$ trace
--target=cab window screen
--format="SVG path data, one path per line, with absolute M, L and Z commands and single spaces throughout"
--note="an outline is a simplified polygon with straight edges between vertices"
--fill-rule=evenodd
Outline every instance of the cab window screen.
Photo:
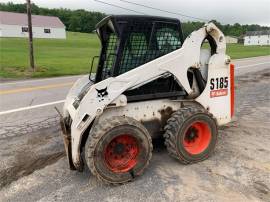
M 156 37 L 158 45 L 158 50 L 159 50 L 161 54 L 166 54 L 171 52 L 181 47 L 181 43 L 179 35 L 179 32 L 177 32 L 173 29 L 169 28 L 160 28 L 162 29 L 158 29 L 157 32 Z
M 102 73 L 102 79 L 105 79 L 111 76 L 112 72 L 111 73 L 115 60 L 116 60 L 117 42 L 117 38 L 115 34 L 113 33 L 111 33 L 107 42 L 106 43 L 106 49 L 105 53 L 106 53 L 105 57 L 104 66 Z
M 141 22 L 136 22 L 130 23 L 125 27 L 123 33 L 125 33 L 123 36 L 123 53 L 119 57 L 119 70 L 117 71 L 117 75 L 124 73 L 146 63 L 171 52 L 181 47 L 180 28 L 178 24 L 163 22 L 139 21 Z
M 123 57 L 121 63 L 120 74 L 130 70 L 144 63 L 145 61 L 145 57 L 147 53 L 147 42 L 146 37 L 144 33 L 131 33 L 126 43 L 124 50 Z

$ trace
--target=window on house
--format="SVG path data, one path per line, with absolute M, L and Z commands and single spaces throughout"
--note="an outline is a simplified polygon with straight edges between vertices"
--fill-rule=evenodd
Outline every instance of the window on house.
M 28 32 L 28 27 L 22 27 L 22 32 Z
M 51 33 L 51 30 L 50 29 L 44 29 L 44 33 L 49 33 L 47 34 Z
M 267 44 L 269 44 L 269 40 L 267 40 Z

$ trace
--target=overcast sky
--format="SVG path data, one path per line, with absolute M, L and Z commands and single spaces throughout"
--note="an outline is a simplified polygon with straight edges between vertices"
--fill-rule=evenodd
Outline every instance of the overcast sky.
M 127 0 L 129 1 L 154 7 L 191 16 L 207 19 L 215 19 L 224 24 L 232 24 L 237 22 L 241 24 L 257 24 L 270 26 L 270 0 Z M 109 14 L 136 14 L 136 13 L 96 2 L 93 0 L 32 0 L 32 2 L 42 7 L 55 8 L 85 9 L 86 10 L 103 12 Z M 158 15 L 176 17 L 183 21 L 194 20 L 183 17 L 169 14 L 138 6 L 125 3 L 118 0 L 101 0 L 103 1 L 123 7 L 146 13 L 150 15 Z M 12 0 L 13 3 L 23 3 L 27 0 Z M 10 2 L 10 0 L 0 0 L 0 2 Z

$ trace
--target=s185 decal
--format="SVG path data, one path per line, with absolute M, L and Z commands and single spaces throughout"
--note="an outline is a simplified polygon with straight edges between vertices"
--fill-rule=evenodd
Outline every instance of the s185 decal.
M 211 90 L 220 89 L 227 88 L 228 86 L 228 77 L 221 77 L 219 78 L 211 78 L 210 83 L 210 88 Z
M 218 78 L 211 78 L 210 81 L 210 96 L 211 98 L 215 97 L 224 96 L 228 95 L 228 77 L 220 77 Z

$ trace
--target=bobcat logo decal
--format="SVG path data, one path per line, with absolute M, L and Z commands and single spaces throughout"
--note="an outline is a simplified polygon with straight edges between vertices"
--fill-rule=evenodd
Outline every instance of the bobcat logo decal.
M 104 100 L 104 97 L 108 95 L 107 88 L 107 87 L 103 89 L 96 89 L 97 93 L 97 97 L 99 100 L 99 102 Z

